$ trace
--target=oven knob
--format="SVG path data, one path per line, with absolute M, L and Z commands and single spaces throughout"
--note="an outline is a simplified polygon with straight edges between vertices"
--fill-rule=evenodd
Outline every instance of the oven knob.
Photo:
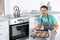
M 23 21 L 24 23 L 24 20 Z

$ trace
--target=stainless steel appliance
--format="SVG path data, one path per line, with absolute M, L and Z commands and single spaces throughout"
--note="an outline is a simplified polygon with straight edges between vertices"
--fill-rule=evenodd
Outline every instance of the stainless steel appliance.
M 20 17 L 20 11 L 18 6 L 16 6 L 13 8 L 14 12 L 14 18 L 16 18 Z
M 18 18 L 10 20 L 10 40 L 14 40 L 26 37 L 29 37 L 29 23 L 28 18 Z

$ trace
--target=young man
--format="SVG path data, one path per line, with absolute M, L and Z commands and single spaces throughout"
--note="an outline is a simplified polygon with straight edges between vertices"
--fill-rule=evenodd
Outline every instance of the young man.
M 41 14 L 38 18 L 38 26 L 31 31 L 34 32 L 34 30 L 39 30 L 42 26 L 43 25 L 45 31 L 51 30 L 50 31 L 51 36 L 52 35 L 50 38 L 50 40 L 54 40 L 55 38 L 56 32 L 58 28 L 58 24 L 55 18 L 53 18 L 55 17 L 49 14 L 48 13 L 48 7 L 44 5 L 43 6 L 42 5 L 40 9 L 41 11 L 42 16 Z M 46 40 L 46 38 L 43 38 L 43 40 Z

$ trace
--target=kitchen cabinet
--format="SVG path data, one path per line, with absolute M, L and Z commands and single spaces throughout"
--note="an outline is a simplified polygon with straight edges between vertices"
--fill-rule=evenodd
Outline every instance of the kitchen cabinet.
M 0 34 L 0 40 L 4 40 L 4 38 L 3 34 Z
M 4 20 L 6 21 L 0 21 L 0 40 L 9 40 L 9 25 L 8 20 Z

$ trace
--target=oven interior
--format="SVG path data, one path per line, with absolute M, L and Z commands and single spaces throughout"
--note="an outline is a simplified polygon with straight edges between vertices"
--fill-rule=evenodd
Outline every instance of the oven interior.
M 23 22 L 25 23 L 13 24 L 15 25 L 10 25 L 10 40 L 18 39 L 26 37 L 29 37 L 29 22 Z

